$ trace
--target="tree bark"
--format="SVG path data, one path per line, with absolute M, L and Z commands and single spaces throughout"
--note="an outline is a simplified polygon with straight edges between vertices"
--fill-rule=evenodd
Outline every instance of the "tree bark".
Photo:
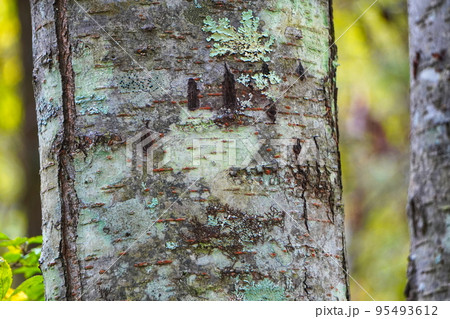
M 449 94 L 450 56 L 447 50 L 450 39 L 450 2 L 443 0 L 432 1 L 410 0 L 409 5 L 411 78 L 411 170 L 407 210 L 410 224 L 411 246 L 408 270 L 408 284 L 405 292 L 408 300 L 450 300 L 450 195 L 449 190 L 450 170 L 449 166 L 450 128 L 450 103 Z
M 336 102 L 334 34 L 331 1 L 261 1 L 104 1 L 32 0 L 34 73 L 39 129 L 44 242 L 41 265 L 48 299 L 79 300 L 348 300 Z

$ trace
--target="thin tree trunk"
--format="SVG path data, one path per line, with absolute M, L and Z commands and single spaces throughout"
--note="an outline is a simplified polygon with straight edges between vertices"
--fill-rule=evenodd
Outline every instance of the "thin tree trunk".
M 24 148 L 22 152 L 22 159 L 25 170 L 26 180 L 24 195 L 22 202 L 26 212 L 28 225 L 27 230 L 27 236 L 36 236 L 42 234 L 41 225 L 42 220 L 41 209 L 41 204 L 39 194 L 39 161 L 36 113 L 32 84 L 32 74 L 33 66 L 31 50 L 31 40 L 32 36 L 31 23 L 30 4 L 26 1 L 18 1 L 19 16 L 21 23 L 21 50 L 24 79 L 21 85 L 25 114 L 23 141 Z
M 408 282 L 406 293 L 408 300 L 450 300 L 450 194 L 449 190 L 450 172 L 449 166 L 450 128 L 450 103 L 449 94 L 450 56 L 448 50 L 450 39 L 450 2 L 443 0 L 435 1 L 409 0 L 409 9 L 411 76 L 411 169 L 408 209 L 411 239 L 411 248 L 408 271 Z
M 303 1 L 152 1 L 42 0 L 32 2 L 35 81 L 40 143 L 44 242 L 42 263 L 47 299 L 131 300 L 348 300 L 336 105 L 334 33 L 330 1 L 319 0 Z

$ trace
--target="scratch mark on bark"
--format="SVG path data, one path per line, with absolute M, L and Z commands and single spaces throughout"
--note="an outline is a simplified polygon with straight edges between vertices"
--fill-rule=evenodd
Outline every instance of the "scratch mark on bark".
M 268 105 L 266 113 L 269 118 L 272 122 L 273 123 L 275 123 L 276 119 L 277 109 L 275 103 L 272 103 Z
M 300 153 L 302 149 L 301 143 L 299 138 L 296 139 L 296 143 L 293 147 L 294 154 L 296 155 L 296 160 L 298 160 L 298 158 L 297 158 Z
M 261 72 L 266 75 L 269 75 L 270 73 L 269 67 L 267 63 L 264 62 L 262 66 L 262 68 Z
M 299 63 L 296 69 L 296 72 L 300 79 L 302 81 L 306 79 L 305 72 L 305 70 L 300 60 Z
M 412 62 L 413 76 L 414 79 L 417 79 L 418 68 L 420 63 L 421 57 L 421 52 L 419 51 L 417 51 L 414 58 Z
M 222 84 L 223 106 L 224 108 L 234 112 L 236 111 L 238 106 L 236 94 L 235 82 L 234 75 L 231 73 L 226 64 L 225 63 L 225 67 L 224 80 Z
M 192 78 L 191 77 L 188 81 L 188 108 L 191 112 L 199 108 L 199 98 L 198 96 L 199 90 L 198 90 L 196 81 Z

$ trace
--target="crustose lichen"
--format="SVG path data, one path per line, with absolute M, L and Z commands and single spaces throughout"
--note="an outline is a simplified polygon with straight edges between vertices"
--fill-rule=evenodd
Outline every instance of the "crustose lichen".
M 253 62 L 262 61 L 266 62 L 271 59 L 266 55 L 273 50 L 270 48 L 274 42 L 274 38 L 263 32 L 258 32 L 259 22 L 259 18 L 253 16 L 253 12 L 250 10 L 242 13 L 242 18 L 240 22 L 240 26 L 237 30 L 232 26 L 227 18 L 220 18 L 217 23 L 209 15 L 204 21 L 203 31 L 213 33 L 206 41 L 215 41 L 210 53 L 211 56 L 219 56 L 229 54 L 235 54 L 239 56 L 241 60 L 248 62 Z
M 254 283 L 247 287 L 243 288 L 244 292 L 244 297 L 243 295 L 245 301 L 281 301 L 286 300 L 286 295 L 285 297 L 284 289 L 266 278 L 258 283 Z

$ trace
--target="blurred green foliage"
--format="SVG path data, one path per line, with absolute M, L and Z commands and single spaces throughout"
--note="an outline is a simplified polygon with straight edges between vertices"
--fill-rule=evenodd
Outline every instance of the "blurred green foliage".
M 26 226 L 25 213 L 19 208 L 24 184 L 24 171 L 20 158 L 23 115 L 23 108 L 20 89 L 20 83 L 22 79 L 22 67 L 20 51 L 20 25 L 16 1 L 6 0 L 0 0 L 0 230 L 16 236 L 24 235 Z
M 372 4 L 374 0 L 340 0 L 334 2 L 336 36 L 339 53 L 338 85 L 339 89 L 339 112 L 344 190 L 344 200 L 347 219 L 347 238 L 351 275 L 377 300 L 402 300 L 406 277 L 406 261 L 408 250 L 408 237 L 405 211 L 407 186 L 409 117 L 408 110 L 408 91 L 409 77 L 408 64 L 406 0 L 380 0 L 356 23 L 346 32 L 347 28 Z M 23 171 L 19 158 L 23 112 L 20 91 L 22 77 L 20 49 L 20 27 L 15 0 L 0 0 L 0 230 L 18 236 L 25 233 L 25 217 L 18 204 L 23 187 Z M 369 296 L 351 279 L 351 294 L 353 300 L 370 300 Z M 9 249 L 5 259 L 14 264 L 19 254 Z M 29 259 L 21 252 L 21 260 Z
M 409 147 L 409 94 L 408 34 L 406 0 L 380 0 L 354 25 L 337 42 L 339 54 L 338 82 L 339 92 L 338 99 L 343 173 L 344 197 L 348 251 L 351 276 L 377 300 L 404 300 L 403 291 L 406 284 L 406 269 L 409 244 L 406 215 L 405 211 L 408 179 Z M 375 0 L 342 1 L 334 1 L 336 35 L 337 39 Z M 353 300 L 372 300 L 354 281 L 350 279 L 351 287 L 351 296 Z
M 43 280 L 39 266 L 39 259 L 41 252 L 42 236 L 38 236 L 30 238 L 22 237 L 12 239 L 0 232 L 0 251 L 5 251 L 0 258 L 0 301 L 29 301 L 44 300 L 44 289 Z M 22 274 L 25 280 L 14 289 L 12 288 L 13 284 L 13 276 L 17 274 Z

